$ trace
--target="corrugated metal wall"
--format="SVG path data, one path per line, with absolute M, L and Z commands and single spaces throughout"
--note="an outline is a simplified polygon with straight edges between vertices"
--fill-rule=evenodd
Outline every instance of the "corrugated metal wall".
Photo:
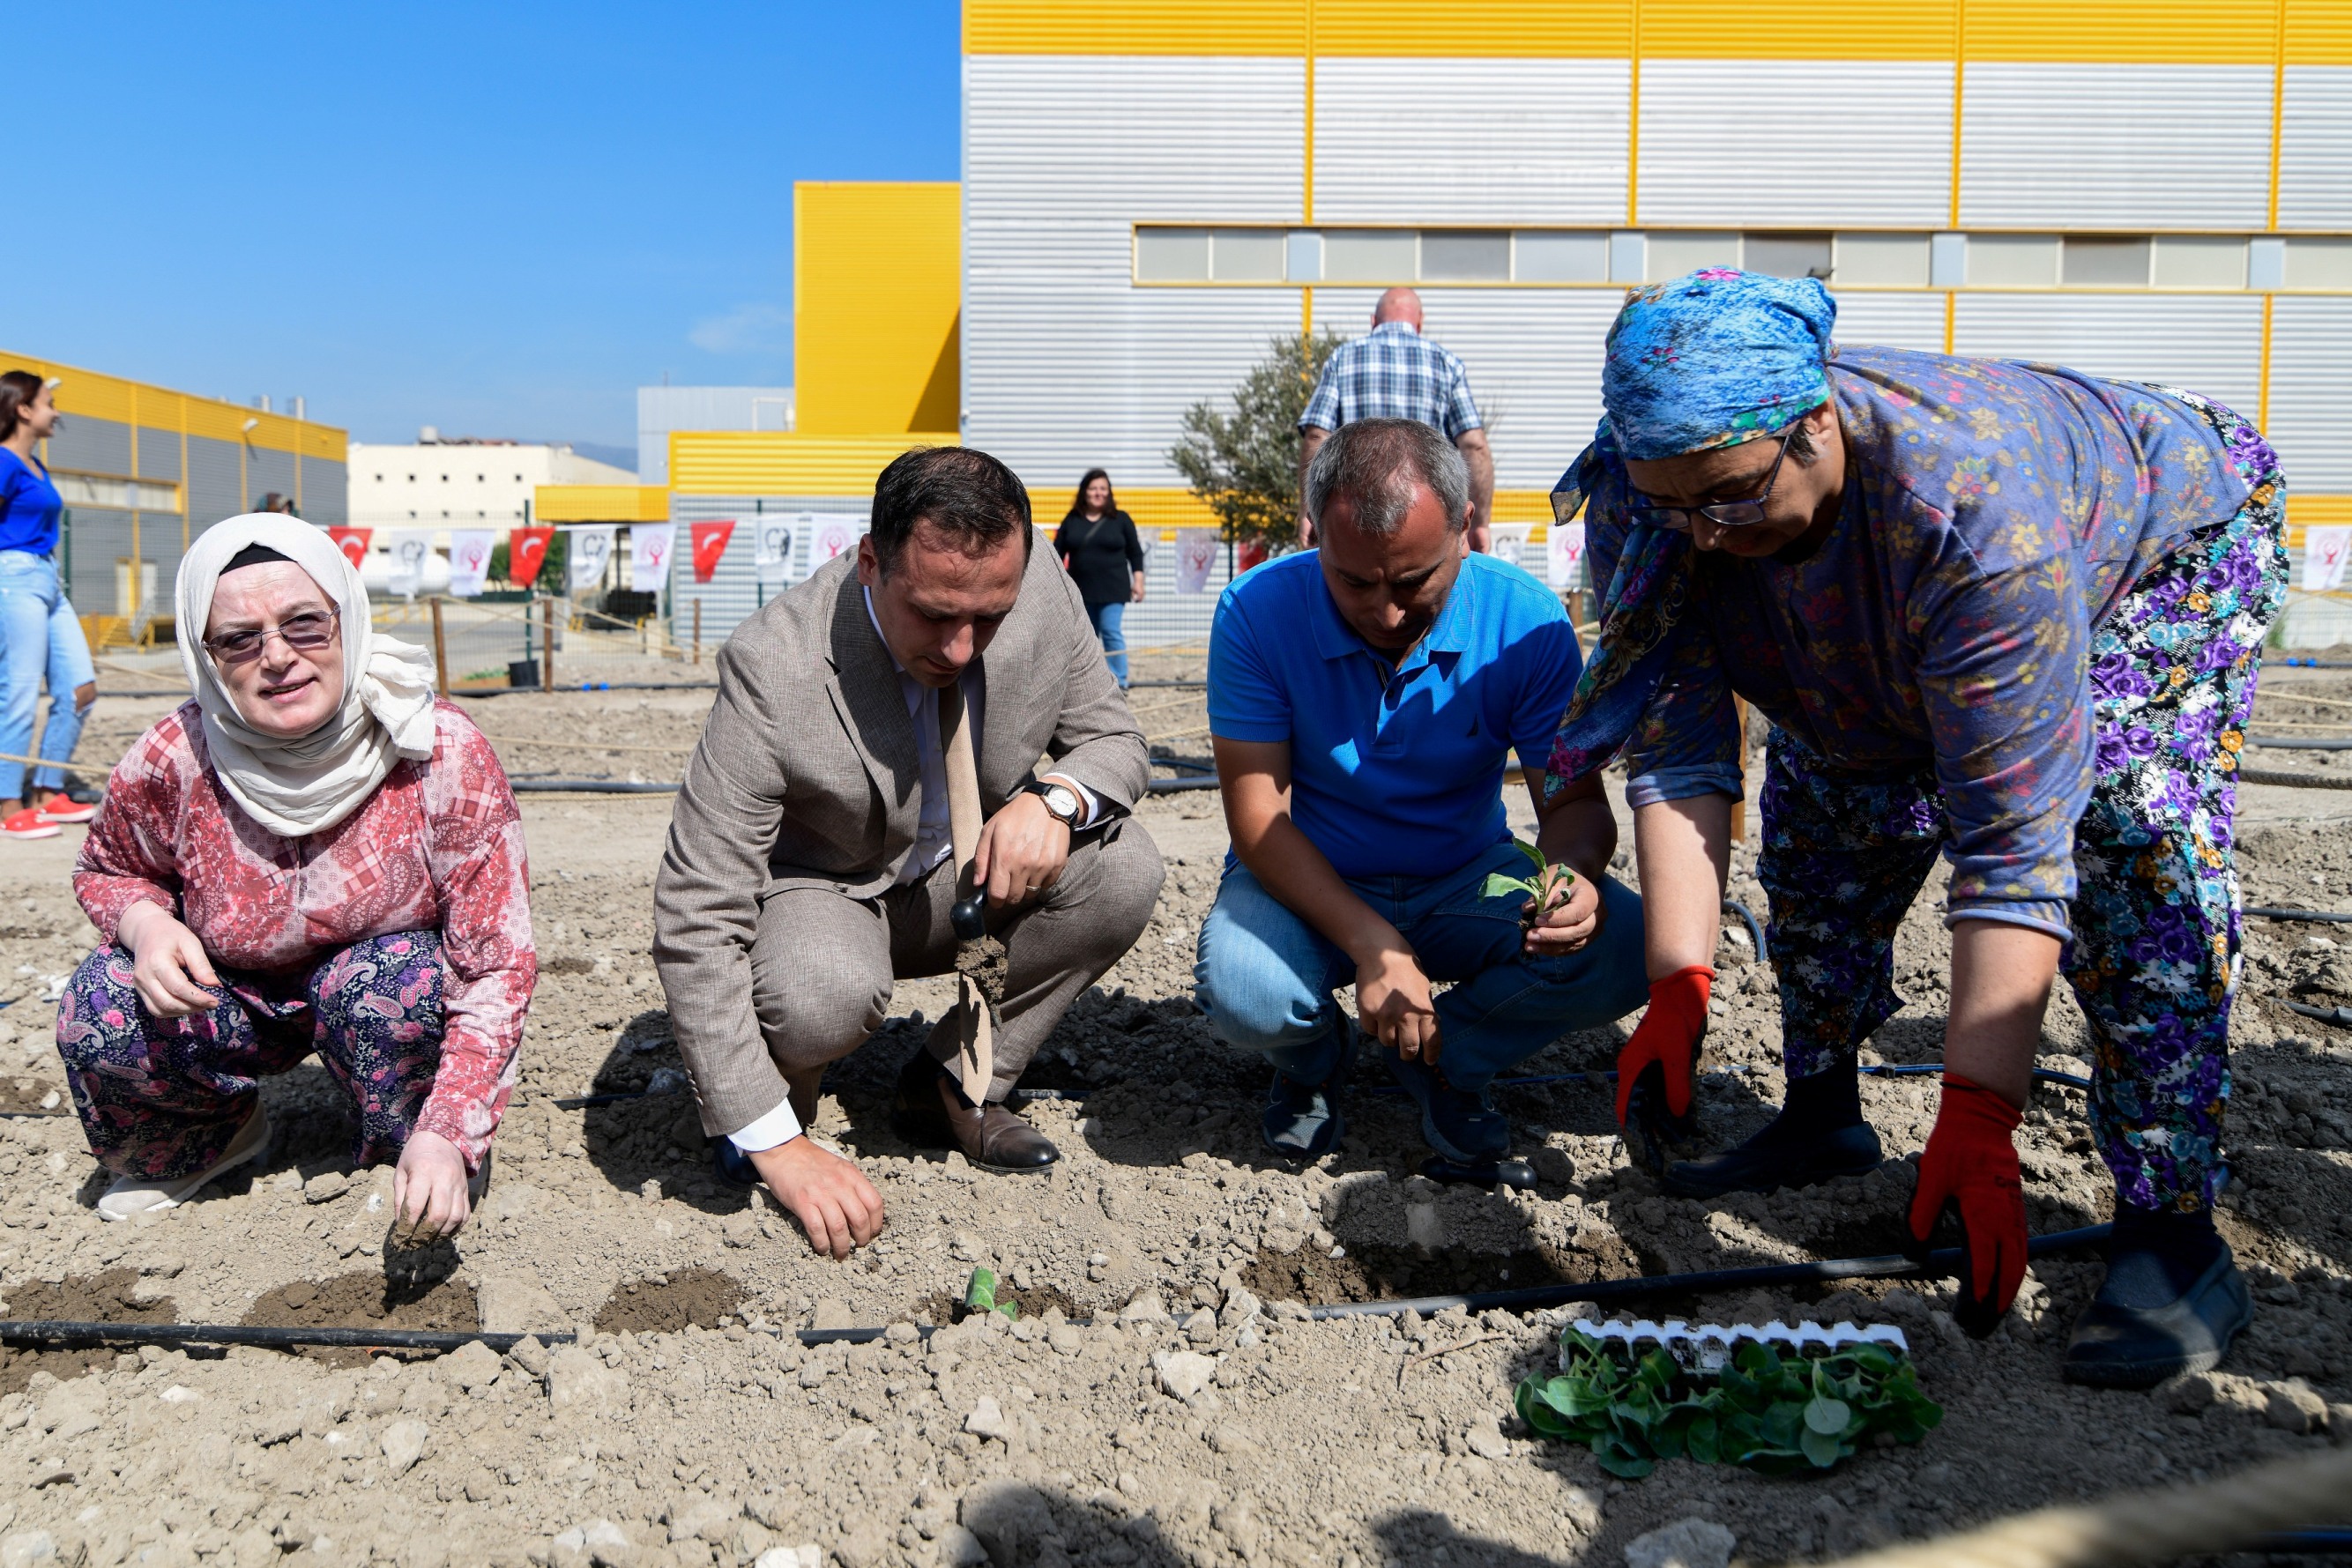
M 2292 497 L 2296 493 L 2352 493 L 2352 299 L 2282 298 L 2276 302 L 2273 330 L 2271 416 L 2266 434 L 2282 456 Z
M 130 426 L 124 423 L 84 415 L 66 419 L 58 433 L 47 441 L 46 462 L 54 469 L 79 470 L 110 476 L 129 476 L 132 471 Z
M 1643 223 L 1694 225 L 1863 225 L 1943 226 L 1949 217 L 1953 72 L 1948 63 L 1898 61 L 1696 60 L 1644 60 L 1642 73 L 1639 214 Z
M 1941 293 L 1875 292 L 1846 291 L 1836 294 L 1839 311 L 1834 329 L 1835 341 L 1861 345 L 1878 345 L 1937 352 L 1944 350 L 1945 300 Z
M 246 509 L 242 490 L 239 446 L 236 443 L 193 435 L 187 438 L 188 465 L 185 499 L 193 529 L 198 533 L 212 524 Z
M 325 526 L 341 526 L 349 521 L 347 464 L 330 462 L 305 456 L 301 464 L 302 509 L 305 519 Z
M 136 430 L 138 472 L 141 476 L 176 480 L 181 477 L 181 439 L 177 431 L 163 430 L 142 425 Z
M 117 604 L 116 578 L 118 558 L 128 558 L 131 552 L 131 513 L 124 510 L 77 505 L 70 508 L 69 570 L 66 579 L 68 595 L 80 614 L 121 614 L 124 607 Z M 177 528 L 173 527 L 169 539 L 176 563 Z M 154 559 L 154 551 L 146 546 L 142 533 L 142 550 L 148 559 Z
M 2273 73 L 2255 66 L 1970 62 L 1962 91 L 1961 215 L 1963 226 L 2049 226 L 2054 228 L 2259 228 L 2267 221 Z
M 247 451 L 243 505 L 248 508 L 257 504 L 266 493 L 274 492 L 291 498 L 296 493 L 295 462 L 293 454 L 256 447 Z
M 2260 407 L 2261 303 L 2257 298 L 2099 295 L 1962 295 L 1958 302 L 1954 350 L 1960 354 L 2055 362 L 2084 372 L 2176 385 L 2212 396 L 2251 415 Z
M 1391 222 L 1401 214 L 1431 223 L 1608 224 L 1622 216 L 1629 156 L 1630 66 L 1625 60 L 1325 58 L 1318 61 L 1315 95 L 1315 204 L 1317 219 L 1326 223 Z
M 2285 70 L 2282 110 L 2279 223 L 2284 228 L 2342 229 L 2352 225 L 2352 66 L 2291 66 Z

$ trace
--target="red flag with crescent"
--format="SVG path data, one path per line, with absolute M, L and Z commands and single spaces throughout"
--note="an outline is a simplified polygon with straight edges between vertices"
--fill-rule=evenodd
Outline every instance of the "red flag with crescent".
M 331 539 L 355 569 L 362 567 L 369 549 L 373 528 L 341 527 L 331 527 L 327 530 Z
M 736 519 L 718 519 L 691 523 L 691 544 L 694 581 L 706 584 L 712 581 L 719 565 L 727 549 L 736 525 Z
M 556 530 L 551 527 L 520 528 L 511 531 L 509 580 L 515 587 L 529 588 L 534 583 Z

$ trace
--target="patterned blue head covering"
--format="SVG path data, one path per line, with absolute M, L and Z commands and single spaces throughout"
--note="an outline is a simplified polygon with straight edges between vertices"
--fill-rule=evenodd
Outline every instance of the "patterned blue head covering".
M 1837 307 L 1820 280 L 1785 278 L 1726 267 L 1707 267 L 1638 291 L 1624 305 L 1608 335 L 1602 387 L 1609 424 L 1626 460 L 1654 460 L 1742 442 L 1778 431 L 1828 399 L 1825 366 Z

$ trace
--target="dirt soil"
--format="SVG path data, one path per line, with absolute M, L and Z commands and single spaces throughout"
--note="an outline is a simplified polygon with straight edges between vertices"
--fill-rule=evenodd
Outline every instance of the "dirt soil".
M 315 1063 L 265 1086 L 282 1141 L 266 1166 L 142 1222 L 99 1222 L 100 1179 L 72 1117 L 0 1114 L 0 1316 L 153 1314 L 190 1322 L 457 1322 L 582 1335 L 582 1344 L 338 1367 L 279 1353 L 53 1352 L 0 1361 L 0 1538 L 48 1534 L 61 1559 L 101 1567 L 754 1568 L 948 1563 L 1606 1565 L 1642 1533 L 1694 1515 L 1721 1522 L 1750 1562 L 1814 1557 L 2315 1448 L 2299 1383 L 2351 1427 L 2352 1034 L 2291 1013 L 2283 999 L 2352 1006 L 2352 929 L 2248 921 L 2223 1224 L 2256 1286 L 2259 1318 L 2204 1402 L 2068 1387 L 2056 1375 L 2067 1328 L 2100 1277 L 2091 1258 L 2044 1260 L 2005 1328 L 1979 1344 L 1952 1328 L 1948 1286 L 1916 1281 L 1657 1302 L 1699 1320 L 1848 1319 L 1902 1326 L 1946 1421 L 1919 1447 L 1868 1451 L 1825 1478 L 1780 1481 L 1677 1461 L 1631 1485 L 1519 1429 L 1509 1410 L 1514 1379 L 1549 1360 L 1563 1313 L 1304 1321 L 1300 1304 L 1892 1251 L 1936 1098 L 1932 1078 L 1864 1079 L 1864 1103 L 1894 1158 L 1872 1176 L 1809 1191 L 1701 1204 L 1665 1197 L 1626 1157 L 1604 1084 L 1580 1081 L 1504 1091 L 1534 1190 L 1436 1187 L 1416 1173 L 1428 1150 L 1375 1062 L 1359 1071 L 1344 1147 L 1306 1170 L 1266 1156 L 1255 1129 L 1265 1069 L 1214 1044 L 1189 998 L 1195 933 L 1215 891 L 1225 842 L 1213 792 L 1154 799 L 1139 814 L 1170 863 L 1160 908 L 1139 946 L 1076 1005 L 1029 1075 L 1027 1113 L 1066 1155 L 1044 1176 L 995 1176 L 901 1144 L 888 1125 L 895 1072 L 951 996 L 947 979 L 901 983 L 883 1030 L 830 1075 L 815 1132 L 862 1162 L 888 1205 L 883 1239 L 845 1265 L 816 1260 L 775 1206 L 715 1177 L 649 960 L 649 889 L 670 806 L 664 797 L 527 796 L 541 980 L 488 1197 L 444 1261 L 385 1287 L 386 1173 L 343 1171 L 349 1113 Z M 66 882 L 79 831 L 0 855 L 0 1110 L 34 1109 L 59 1082 L 50 1027 L 55 989 L 94 941 Z M 512 695 L 473 705 L 517 770 L 674 778 L 706 695 Z M 2352 910 L 2352 792 L 2246 786 L 2240 845 L 2248 903 Z M 1702 1142 L 1726 1147 L 1759 1125 L 1781 1095 L 1774 982 L 1740 935 L 1723 942 L 1710 1065 L 1700 1092 Z M 2041 1089 L 2020 1137 L 2034 1227 L 2053 1231 L 2105 1218 L 2109 1198 L 2074 1091 Z M 1872 1061 L 1931 1062 L 1940 1049 L 1948 948 L 1931 887 L 1902 929 L 1896 982 L 1912 1003 L 1872 1040 Z M 2266 674 L 2262 718 L 2352 730 L 2352 681 L 2324 671 Z M 1138 688 L 1146 730 L 1178 755 L 1203 750 L 1196 695 Z M 1527 1065 L 1528 1076 L 1607 1067 L 1624 1025 L 1565 1038 Z M 167 703 L 107 697 L 83 754 L 108 761 Z M 994 1269 L 1024 1315 L 948 1322 L 976 1264 Z M 2081 1013 L 2062 992 L 2048 1020 L 2044 1065 L 2089 1070 Z M 2338 755 L 2255 750 L 2256 765 L 2352 778 Z M 884 1341 L 803 1348 L 790 1330 L 892 1324 Z M 1732 893 L 1758 912 L 1752 813 Z M 665 1092 L 593 1107 L 561 1101 L 652 1085 Z

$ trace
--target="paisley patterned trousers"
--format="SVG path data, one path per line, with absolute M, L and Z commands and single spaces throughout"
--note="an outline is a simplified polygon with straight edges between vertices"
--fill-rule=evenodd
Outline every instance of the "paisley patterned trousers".
M 2261 641 L 2285 600 L 2284 484 L 2272 451 L 2249 423 L 2210 400 L 2165 388 L 2206 413 L 2254 491 L 2237 515 L 2191 538 L 2140 580 L 2093 632 L 2089 685 L 2095 706 L 2094 789 L 2075 831 L 2077 883 L 2063 969 L 2091 1025 L 2096 1058 L 2091 1127 L 2123 1200 L 2137 1207 L 2193 1211 L 2209 1207 L 2228 1177 L 2219 1147 L 2229 1088 L 2226 1031 L 2239 972 L 2240 899 L 2232 856 L 2236 759 L 2255 694 Z M 1781 998 L 1786 1069 L 1791 1079 L 1852 1066 L 1860 1044 L 1903 1004 L 1892 985 L 1893 937 L 1949 831 L 1931 768 L 1888 777 L 1841 773 L 1777 727 L 1769 742 L 1759 874 L 1771 903 L 1770 945 Z
M 121 947 L 103 947 L 81 963 L 60 1000 L 55 1037 L 92 1154 L 116 1174 L 164 1180 L 204 1169 L 220 1157 L 258 1100 L 257 1078 L 289 1071 L 314 1051 L 358 1108 L 359 1126 L 352 1155 L 354 1165 L 378 1164 L 402 1150 L 433 1087 L 444 1033 L 442 945 L 436 932 L 421 931 L 376 936 L 339 950 L 307 973 L 264 975 L 217 967 L 223 1000 L 211 1012 L 163 1020 L 151 1016 L 134 988 L 132 956 Z

